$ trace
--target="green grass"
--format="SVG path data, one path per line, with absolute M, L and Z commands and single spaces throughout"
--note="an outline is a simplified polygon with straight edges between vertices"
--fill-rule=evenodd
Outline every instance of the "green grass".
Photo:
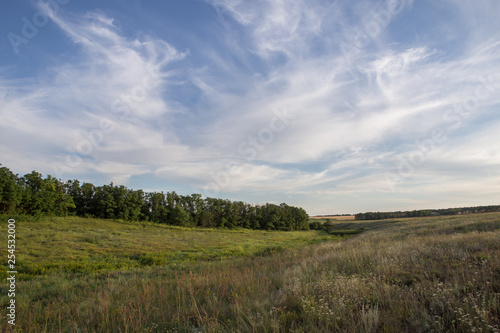
M 306 244 L 310 244 L 330 239 L 325 233 L 300 231 L 294 232 L 260 231 L 244 229 L 232 230 L 216 229 L 184 228 L 144 222 L 131 222 L 73 217 L 54 217 L 28 221 L 19 218 L 16 223 L 17 249 L 17 264 L 21 280 L 32 276 L 57 272 L 87 273 L 127 269 L 156 265 L 170 265 L 182 262 L 192 262 L 202 260 L 217 260 L 230 257 L 252 255 L 258 255 L 263 251 L 269 251 L 278 246 L 284 249 Z M 1 258 L 6 258 L 6 247 L 2 247 L 0 253 Z M 6 273 L 2 271 L 1 279 Z M 7 221 L 7 216 L 2 219 Z
M 326 332 L 500 332 L 500 213 L 478 215 L 353 222 L 338 221 L 332 230 L 361 230 L 361 233 L 316 244 L 306 244 L 328 236 L 315 232 L 293 233 L 215 230 L 192 230 L 106 221 L 115 232 L 123 225 L 123 234 L 100 238 L 91 233 L 75 235 L 78 225 L 85 230 L 85 226 L 90 225 L 97 230 L 105 230 L 101 222 L 91 220 L 45 221 L 52 230 L 38 230 L 43 234 L 56 233 L 74 237 L 59 240 L 75 245 L 80 237 L 87 236 L 86 246 L 100 245 L 110 253 L 127 255 L 127 249 L 110 247 L 117 244 L 140 250 L 133 253 L 167 253 L 167 246 L 174 246 L 172 252 L 185 250 L 188 242 L 204 242 L 209 252 L 222 246 L 226 249 L 252 244 L 246 255 L 228 256 L 223 260 L 179 260 L 175 265 L 165 264 L 77 274 L 66 271 L 57 271 L 18 282 L 18 332 Z M 64 262 L 63 253 L 76 255 L 73 249 L 57 249 L 57 244 L 39 249 L 40 253 Z M 156 234 L 177 234 L 169 238 L 169 245 L 162 245 Z M 144 237 L 161 247 L 147 252 L 149 243 L 138 241 Z M 20 227 L 24 247 L 29 248 L 22 228 L 33 227 L 32 222 Z M 2 286 L 2 308 L 6 303 L 5 290 Z M 62 251 L 58 254 L 48 254 L 47 249 Z M 139 242 L 126 245 L 125 238 Z

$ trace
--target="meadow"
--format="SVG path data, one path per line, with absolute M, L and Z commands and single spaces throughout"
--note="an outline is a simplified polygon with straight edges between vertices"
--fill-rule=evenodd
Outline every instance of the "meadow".
M 334 235 L 321 231 L 279 232 L 177 228 L 154 224 L 72 218 L 51 218 L 19 222 L 19 257 L 24 267 L 32 267 L 32 271 L 26 271 L 18 283 L 18 332 L 500 332 L 500 213 L 370 221 L 334 221 Z M 6 305 L 6 286 L 1 285 L 2 308 Z M 10 332 L 3 315 L 2 331 Z
M 16 218 L 17 232 L 17 266 L 23 280 L 49 273 L 93 273 L 112 270 L 119 270 L 159 265 L 173 265 L 180 263 L 215 260 L 226 258 L 278 251 L 291 247 L 323 241 L 331 238 L 318 232 L 314 233 L 306 231 L 287 232 L 261 231 L 245 229 L 186 228 L 155 223 L 73 217 L 57 217 L 37 218 L 23 217 Z M 0 249 L 0 254 L 4 259 L 7 255 L 7 247 Z M 3 271 L 1 277 L 6 276 Z M 7 221 L 7 216 L 2 219 Z

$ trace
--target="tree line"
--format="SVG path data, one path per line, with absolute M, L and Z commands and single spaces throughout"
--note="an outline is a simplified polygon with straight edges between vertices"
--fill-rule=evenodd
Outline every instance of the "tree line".
M 99 186 L 74 180 L 64 182 L 49 175 L 45 178 L 39 173 L 34 171 L 21 177 L 0 164 L 0 214 L 23 214 L 35 216 L 64 216 L 71 215 L 109 219 L 119 219 L 131 221 L 148 221 L 186 227 L 247 228 L 252 229 L 289 231 L 294 230 L 309 230 L 308 215 L 304 209 L 283 203 L 279 205 L 267 203 L 262 205 L 254 205 L 243 202 L 214 198 L 202 198 L 202 194 L 180 195 L 175 192 L 148 192 L 130 189 L 122 185 L 118 186 L 112 184 Z
M 419 210 L 407 211 L 385 212 L 369 212 L 356 214 L 355 217 L 356 220 L 374 220 L 396 218 L 422 217 L 431 216 L 444 216 L 449 215 L 472 214 L 492 212 L 500 212 L 500 205 L 492 205 L 490 206 L 464 207 L 460 208 L 434 209 Z

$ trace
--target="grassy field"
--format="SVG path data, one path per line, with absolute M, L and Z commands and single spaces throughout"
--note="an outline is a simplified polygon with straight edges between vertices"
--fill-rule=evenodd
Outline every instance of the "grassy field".
M 347 238 L 333 238 L 325 243 L 327 235 L 315 231 L 291 233 L 272 232 L 182 229 L 154 225 L 78 219 L 33 221 L 19 224 L 19 255 L 25 252 L 24 262 L 49 268 L 39 275 L 26 275 L 25 280 L 18 282 L 18 332 L 500 332 L 500 213 L 476 215 L 376 221 L 336 221 L 334 230 L 364 230 Z M 73 271 L 63 266 L 71 254 L 71 261 L 105 261 L 112 257 L 132 263 L 128 265 L 113 264 L 111 269 L 97 267 Z M 167 260 L 162 262 L 140 261 L 149 253 Z M 192 257 L 174 254 L 191 250 L 198 245 L 199 256 Z M 6 305 L 6 287 L 2 285 L 2 308 Z M 9 330 L 2 315 L 2 328 Z
M 92 273 L 113 270 L 120 270 L 148 266 L 212 260 L 217 260 L 222 258 L 271 253 L 296 246 L 324 241 L 332 238 L 319 232 L 292 232 L 258 231 L 246 229 L 230 230 L 216 229 L 184 228 L 144 222 L 131 222 L 73 217 L 55 217 L 29 221 L 17 220 L 17 264 L 21 279 L 27 279 L 33 276 L 51 273 Z M 0 248 L 2 259 L 7 257 L 7 248 Z M 6 271 L 2 271 L 2 279 Z M 2 219 L 7 221 L 7 216 Z

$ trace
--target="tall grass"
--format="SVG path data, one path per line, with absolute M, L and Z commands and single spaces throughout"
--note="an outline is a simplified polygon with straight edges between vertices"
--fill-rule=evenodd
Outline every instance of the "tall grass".
M 479 215 L 395 220 L 355 223 L 340 222 L 334 228 L 358 229 L 364 227 L 364 232 L 346 239 L 288 249 L 262 251 L 255 255 L 208 262 L 180 262 L 175 266 L 156 266 L 95 274 L 49 274 L 19 283 L 17 331 L 28 332 L 500 332 L 500 213 Z

